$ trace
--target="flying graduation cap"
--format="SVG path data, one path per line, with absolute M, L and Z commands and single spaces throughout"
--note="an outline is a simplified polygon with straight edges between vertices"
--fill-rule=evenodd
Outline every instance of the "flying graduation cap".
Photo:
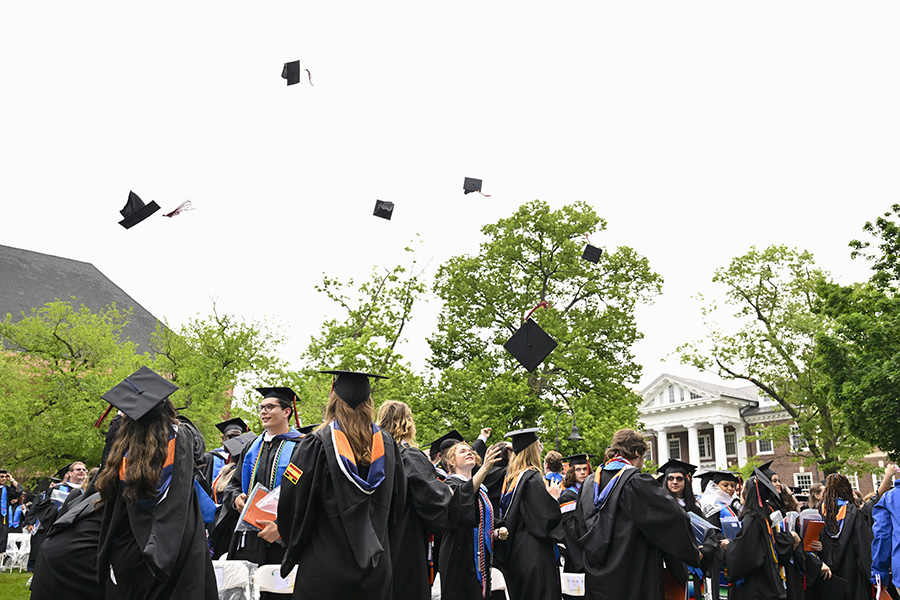
M 354 408 L 360 405 L 370 397 L 371 393 L 371 386 L 369 378 L 385 379 L 388 377 L 380 375 L 342 370 L 326 370 L 319 373 L 334 375 L 332 390 L 347 404 Z
M 155 201 L 151 201 L 149 204 L 145 204 L 138 195 L 130 190 L 128 199 L 125 206 L 120 212 L 123 218 L 119 223 L 123 227 L 128 229 L 144 220 L 160 209 L 159 205 Z
M 504 345 L 505 349 L 524 367 L 530 372 L 534 371 L 559 344 L 548 334 L 534 321 L 530 318 L 537 308 L 544 307 L 545 309 L 550 305 L 546 301 L 542 301 L 528 313 L 522 325 Z
M 391 220 L 392 214 L 394 208 L 394 204 L 388 201 L 376 200 L 376 203 L 373 215 L 380 217 L 387 220 Z
M 486 197 L 490 197 L 490 195 L 485 194 L 481 191 L 482 185 L 482 180 L 473 178 L 465 177 L 464 180 L 464 193 L 467 194 L 471 193 L 476 192 Z
M 287 80 L 287 85 L 289 86 L 299 83 L 301 74 L 300 61 L 295 61 L 284 63 L 283 69 L 281 77 Z M 304 69 L 307 73 L 310 85 L 313 86 L 311 79 L 311 74 L 308 69 Z
M 587 244 L 583 252 L 582 257 L 583 259 L 593 263 L 597 264 L 602 254 L 602 249 L 594 246 L 591 243 L 586 233 L 585 237 L 587 241 Z

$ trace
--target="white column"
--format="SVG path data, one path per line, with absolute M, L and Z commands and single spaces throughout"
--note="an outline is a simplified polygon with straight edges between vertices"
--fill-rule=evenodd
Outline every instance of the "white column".
M 668 445 L 667 432 L 665 428 L 658 428 L 656 433 L 658 455 L 657 460 L 657 464 L 661 466 L 669 461 L 669 449 Z
M 717 469 L 722 470 L 727 468 L 727 456 L 725 438 L 724 423 L 714 423 L 714 447 L 716 467 Z
M 746 435 L 746 426 L 742 423 L 738 423 L 734 425 L 738 460 L 738 467 L 743 467 L 746 463 L 748 455 L 747 452 L 747 442 L 742 440 Z
M 700 455 L 699 452 L 699 447 L 698 428 L 694 425 L 690 425 L 688 428 L 688 458 L 682 458 L 683 461 L 699 466 Z

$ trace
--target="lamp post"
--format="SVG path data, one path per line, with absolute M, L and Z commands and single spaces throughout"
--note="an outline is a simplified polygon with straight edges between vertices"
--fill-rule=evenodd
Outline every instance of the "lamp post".
M 571 413 L 573 417 L 573 421 L 572 430 L 567 439 L 570 441 L 583 441 L 583 437 L 579 433 L 576 423 L 575 414 L 572 409 L 564 409 L 558 412 L 556 422 L 556 441 L 555 448 L 558 453 L 560 448 L 559 435 L 559 419 L 562 413 Z

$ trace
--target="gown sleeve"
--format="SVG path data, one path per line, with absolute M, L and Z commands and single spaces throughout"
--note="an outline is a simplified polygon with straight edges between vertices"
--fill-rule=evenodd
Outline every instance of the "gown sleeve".
M 446 528 L 451 529 L 466 527 L 474 527 L 478 525 L 479 515 L 479 510 L 475 502 L 474 487 L 472 480 L 464 482 L 448 477 L 445 484 L 453 491 L 448 506 Z
M 438 480 L 434 475 L 434 468 L 422 452 L 414 448 L 409 448 L 400 452 L 406 477 L 406 481 L 415 511 L 423 522 L 428 530 L 433 531 L 442 529 L 446 526 L 448 509 L 451 497 L 451 491 L 447 484 Z
M 286 547 L 281 569 L 281 577 L 287 577 L 294 565 L 298 563 L 303 550 L 307 546 L 315 528 L 318 514 L 318 502 L 315 495 L 322 487 L 327 471 L 326 457 L 323 446 L 315 435 L 307 435 L 298 442 L 291 459 L 291 464 L 301 472 L 294 483 L 287 471 L 282 479 L 281 492 L 277 511 L 279 532 Z M 239 478 L 239 472 L 232 481 Z M 291 472 L 297 472 L 289 466 Z
M 231 508 L 235 508 L 235 499 L 243 493 L 242 480 L 243 460 L 250 445 L 248 444 L 244 449 L 238 458 L 235 467 L 235 471 L 225 488 L 222 494 L 222 503 Z
M 691 566 L 700 566 L 700 553 L 687 515 L 674 499 L 666 495 L 655 481 L 650 477 L 639 475 L 630 479 L 622 492 L 621 505 L 629 508 L 636 526 L 645 538 L 667 555 L 675 559 L 680 560 Z
M 726 564 L 729 581 L 736 581 L 761 568 L 764 563 L 767 543 L 763 536 L 768 534 L 764 531 L 764 524 L 760 523 L 754 516 L 748 515 L 743 520 L 741 529 L 735 537 L 726 548 Z

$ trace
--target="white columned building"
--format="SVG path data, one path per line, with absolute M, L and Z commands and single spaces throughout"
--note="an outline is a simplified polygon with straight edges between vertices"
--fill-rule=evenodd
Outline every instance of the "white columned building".
M 651 446 L 651 459 L 659 465 L 675 458 L 698 466 L 698 472 L 714 469 L 726 469 L 733 466 L 743 466 L 749 454 L 748 442 L 743 439 L 751 432 L 744 417 L 750 408 L 759 406 L 759 398 L 755 387 L 731 388 L 671 375 L 662 374 L 642 392 L 643 402 L 640 409 L 640 419 L 644 426 L 644 434 Z

